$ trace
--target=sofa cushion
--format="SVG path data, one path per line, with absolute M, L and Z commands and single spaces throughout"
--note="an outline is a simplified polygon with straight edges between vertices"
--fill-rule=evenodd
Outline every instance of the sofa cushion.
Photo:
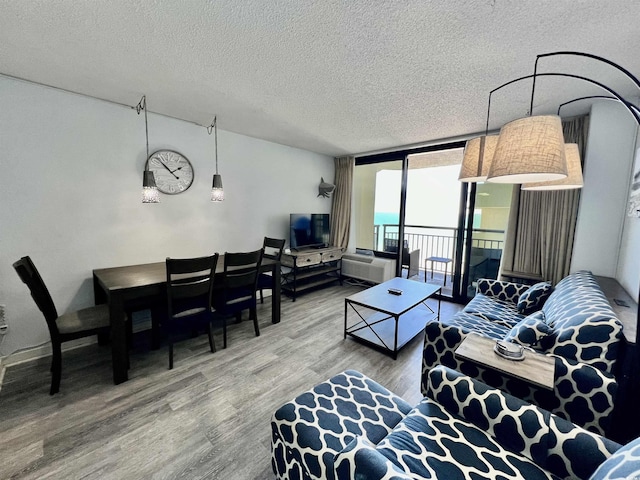
M 401 470 L 412 473 L 412 478 L 525 478 L 529 480 L 556 478 L 545 471 L 524 455 L 513 452 L 505 448 L 485 430 L 462 418 L 449 412 L 440 404 L 430 399 L 423 399 L 420 404 L 401 421 L 395 429 L 377 445 L 377 450 Z M 519 435 L 515 424 L 508 429 L 510 435 Z M 479 409 L 484 401 L 478 399 Z
M 494 322 L 485 320 L 474 314 L 470 314 L 463 311 L 457 313 L 454 317 L 447 319 L 441 319 L 440 324 L 447 326 L 451 326 L 460 328 L 465 333 L 473 332 L 496 340 L 500 340 L 504 338 L 506 334 L 510 331 L 511 325 L 506 324 L 499 322 Z
M 545 337 L 553 332 L 552 328 L 545 322 L 544 312 L 539 311 L 531 314 L 523 319 L 515 326 L 511 330 L 504 338 L 505 341 L 508 341 L 536 349 L 540 349 L 539 342 Z
M 499 323 L 511 328 L 525 317 L 517 311 L 515 303 L 507 300 L 501 300 L 496 297 L 488 296 L 478 292 L 473 299 L 467 304 L 463 310 L 466 313 L 480 317 L 480 321 L 489 321 Z
M 553 288 L 551 284 L 547 282 L 540 282 L 533 285 L 529 288 L 519 297 L 516 308 L 522 314 L 528 315 L 536 311 L 540 310 L 553 291 Z
M 597 468 L 590 480 L 636 479 L 640 478 L 640 437 L 618 450 Z

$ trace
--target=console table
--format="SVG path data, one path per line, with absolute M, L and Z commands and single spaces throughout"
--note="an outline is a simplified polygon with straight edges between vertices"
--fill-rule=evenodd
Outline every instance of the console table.
M 471 332 L 463 341 L 455 351 L 455 355 L 480 365 L 486 368 L 490 368 L 546 389 L 553 390 L 555 378 L 555 363 L 553 358 L 525 349 L 524 353 L 525 357 L 523 361 L 513 361 L 498 356 L 493 350 L 497 341 Z
M 282 272 L 282 291 L 288 295 L 295 301 L 297 295 L 307 290 L 330 284 L 336 281 L 341 281 L 341 267 L 342 249 L 337 247 L 329 247 L 325 248 L 313 248 L 281 254 L 281 265 L 290 269 Z

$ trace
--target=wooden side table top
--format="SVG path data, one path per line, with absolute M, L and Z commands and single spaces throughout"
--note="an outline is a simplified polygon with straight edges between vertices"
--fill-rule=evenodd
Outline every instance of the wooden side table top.
M 516 361 L 505 359 L 494 352 L 495 340 L 476 334 L 470 333 L 463 341 L 455 351 L 456 356 L 495 370 L 543 388 L 553 390 L 554 386 L 555 360 L 551 357 L 524 349 L 525 358 L 521 361 Z

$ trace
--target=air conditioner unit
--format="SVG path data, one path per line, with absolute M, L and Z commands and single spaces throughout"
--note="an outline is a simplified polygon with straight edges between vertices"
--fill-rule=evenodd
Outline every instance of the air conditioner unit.
M 380 258 L 368 255 L 354 254 L 344 254 L 342 258 L 341 271 L 343 276 L 375 283 L 382 283 L 395 277 L 395 271 L 396 261 L 392 259 Z

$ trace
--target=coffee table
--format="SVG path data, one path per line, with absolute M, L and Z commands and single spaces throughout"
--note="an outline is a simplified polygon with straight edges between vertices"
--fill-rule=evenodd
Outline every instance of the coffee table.
M 438 297 L 437 311 L 427 305 L 426 301 L 441 290 L 440 286 L 422 283 L 397 277 L 345 298 L 344 339 L 348 335 L 359 341 L 390 354 L 396 359 L 398 351 L 424 329 L 427 322 L 439 318 L 440 312 L 440 298 Z M 395 295 L 388 292 L 390 288 L 402 290 L 402 295 Z

